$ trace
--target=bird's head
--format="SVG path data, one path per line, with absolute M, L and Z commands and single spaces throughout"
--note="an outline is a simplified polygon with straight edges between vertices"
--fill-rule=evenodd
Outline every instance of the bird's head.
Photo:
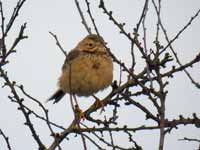
M 87 36 L 81 41 L 80 41 L 77 47 L 80 51 L 94 52 L 97 51 L 106 51 L 104 45 L 105 42 L 104 42 L 103 38 L 98 36 L 99 35 L 93 34 L 91 34 Z

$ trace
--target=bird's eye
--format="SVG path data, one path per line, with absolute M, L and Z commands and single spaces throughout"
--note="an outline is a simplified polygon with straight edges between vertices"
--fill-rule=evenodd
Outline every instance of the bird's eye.
M 91 47 L 94 45 L 91 43 L 88 44 L 90 48 Z
M 95 46 L 95 44 L 91 42 L 87 44 L 88 46 L 88 48 L 94 48 Z

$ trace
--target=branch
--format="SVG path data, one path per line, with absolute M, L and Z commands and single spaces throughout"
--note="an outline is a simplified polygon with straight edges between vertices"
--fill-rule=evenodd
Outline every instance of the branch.
M 45 120 L 46 123 L 50 131 L 52 136 L 56 135 L 55 134 L 55 133 L 52 128 L 51 125 L 52 124 L 54 124 L 50 122 L 49 118 L 48 111 L 39 100 L 36 99 L 29 94 L 25 91 L 23 85 L 18 86 L 16 85 L 22 92 L 24 95 L 34 102 L 39 105 L 40 109 L 41 108 L 45 115 L 45 119 L 41 119 L 44 120 Z M 31 112 L 29 113 L 34 113 L 37 117 L 38 116 L 40 115 L 36 115 L 37 114 L 33 111 L 31 111 L 27 106 L 26 109 L 29 109 L 27 110 Z M 24 105 L 23 107 L 25 107 Z M 54 125 L 55 127 L 55 124 Z
M 171 70 L 162 74 L 162 77 L 172 77 L 174 73 L 176 73 L 182 71 L 183 71 L 187 68 L 191 67 L 195 64 L 199 62 L 200 62 L 200 53 L 198 53 L 195 57 L 194 59 L 193 59 L 189 62 L 176 68 L 174 65 Z
M 54 150 L 58 145 L 58 144 L 62 142 L 66 136 L 67 136 L 71 133 L 82 133 L 84 132 L 89 133 L 100 132 L 100 133 L 108 131 L 109 132 L 114 131 L 118 132 L 120 131 L 124 132 L 125 131 L 129 131 L 134 132 L 142 130 L 149 130 L 160 129 L 160 126 L 143 126 L 145 125 L 135 128 L 128 128 L 127 126 L 121 127 L 111 128 L 107 127 L 109 128 L 102 127 L 104 128 L 94 128 L 96 127 L 90 128 L 78 128 L 76 125 L 76 121 L 74 120 L 68 128 L 64 131 L 59 134 L 58 135 L 54 141 L 51 145 L 47 150 Z M 173 128 L 177 128 L 177 126 L 182 125 L 187 125 L 194 124 L 194 122 L 197 127 L 200 127 L 200 120 L 194 113 L 193 118 L 191 118 L 185 119 L 182 115 L 179 119 L 175 119 L 171 121 L 165 120 L 164 128 L 167 128 L 169 133 Z
M 78 0 L 75 0 L 75 3 L 77 8 L 82 21 L 82 23 L 89 34 L 92 34 L 91 29 L 87 24 L 87 23 L 84 16 L 79 4 Z
M 160 53 L 164 52 L 168 47 L 170 47 L 173 42 L 187 29 L 195 19 L 199 16 L 200 10 L 200 9 L 194 14 L 196 15 L 192 16 L 188 23 L 174 36 L 174 38 L 169 41 L 169 40 L 170 39 L 166 38 L 168 42 L 168 43 L 163 49 Z M 166 36 L 166 31 L 163 27 L 163 23 L 162 25 L 161 21 L 160 19 L 160 24 L 162 29 Z M 168 37 L 167 35 L 166 37 Z
M 194 16 L 192 16 L 188 23 L 180 30 L 172 40 L 171 39 L 170 41 L 165 28 L 161 21 L 160 14 L 160 13 L 154 1 L 155 0 L 152 0 L 154 6 L 158 17 L 158 22 L 161 27 L 162 30 L 165 36 L 166 41 L 168 42 L 167 46 L 165 46 L 160 53 L 160 54 L 164 52 L 169 46 L 170 48 L 170 49 L 172 52 L 176 60 L 180 67 L 181 65 L 182 67 L 182 64 L 179 59 L 176 52 L 175 51 L 172 46 L 172 43 L 185 31 L 198 16 L 200 12 L 200 9 L 196 12 Z M 184 69 L 184 71 L 193 84 L 198 88 L 200 88 L 200 84 L 194 80 L 187 70 Z
M 0 128 L 0 135 L 2 135 L 2 136 L 5 141 L 7 145 L 8 150 L 12 150 L 10 144 L 9 139 Z
M 19 110 L 21 110 L 26 120 L 25 125 L 27 125 L 29 128 L 33 136 L 33 137 L 37 143 L 39 147 L 40 150 L 46 149 L 45 148 L 45 147 L 41 141 L 38 134 L 37 133 L 35 129 L 29 116 L 30 115 L 23 106 L 23 99 L 21 98 L 20 97 L 17 92 L 15 88 L 15 84 L 17 84 L 13 81 L 14 82 L 10 81 L 10 80 L 4 70 L 3 71 L 1 67 L 0 68 L 0 74 L 1 76 L 4 80 L 6 84 L 10 89 L 12 94 L 13 94 L 13 96 L 9 96 L 9 100 L 10 98 L 13 102 L 13 100 L 17 100 L 16 101 L 19 106 Z
M 199 142 L 200 144 L 200 140 L 198 139 L 190 138 L 184 137 L 183 139 L 179 139 L 179 141 L 190 141 Z
M 16 7 L 14 9 L 11 17 L 6 27 L 5 31 L 5 35 L 6 37 L 8 33 L 11 28 L 19 13 L 19 12 L 21 9 L 23 5 L 26 1 L 27 0 L 19 0 L 17 3 Z
M 66 52 L 62 47 L 56 35 L 50 31 L 48 32 L 53 36 L 56 41 L 56 44 L 65 56 L 67 57 L 67 53 Z
M 194 125 L 198 128 L 200 128 L 200 118 L 194 113 L 192 118 L 185 118 L 181 115 L 180 114 L 179 119 L 174 119 L 171 121 L 165 120 L 165 126 L 169 127 L 171 129 L 176 128 L 177 130 L 177 126 L 180 125 Z
M 24 36 L 24 31 L 26 27 L 26 23 L 24 23 L 21 27 L 17 37 L 13 43 L 11 47 L 3 56 L 0 62 L 0 67 L 6 64 L 7 63 L 6 60 L 8 56 L 12 53 L 15 53 L 17 51 L 13 49 L 18 45 L 21 40 L 28 38 L 28 36 Z
M 119 28 L 120 32 L 121 33 L 125 35 L 132 43 L 136 43 L 135 44 L 141 53 L 144 58 L 146 58 L 146 56 L 144 52 L 143 47 L 142 47 L 140 42 L 138 41 L 137 36 L 136 34 L 134 38 L 131 37 L 131 34 L 126 32 L 124 28 L 125 24 L 126 23 L 118 23 L 118 21 L 113 17 L 113 13 L 112 11 L 108 11 L 107 8 L 106 8 L 103 0 L 100 0 L 99 8 L 102 8 L 104 12 L 109 18 L 109 20 L 110 20 Z
M 137 24 L 136 23 L 136 28 L 134 28 L 134 33 L 133 34 L 135 35 L 134 40 L 134 42 L 137 38 L 139 29 L 145 14 L 146 9 L 148 1 L 146 0 L 144 4 L 142 12 L 139 20 Z M 135 44 L 132 40 L 131 43 L 131 49 L 132 63 L 131 70 L 133 70 L 136 63 L 135 61 L 134 50 L 134 46 Z
M 5 27 L 4 29 L 5 23 L 4 21 L 5 19 L 3 11 L 3 5 L 1 1 L 0 2 L 0 7 L 1 21 L 2 22 L 1 25 L 2 37 L 0 39 L 0 53 L 2 50 L 2 56 L 5 56 L 6 52 L 5 39 Z
M 100 34 L 98 30 L 97 26 L 93 17 L 90 9 L 90 2 L 89 4 L 88 0 L 85 0 L 86 5 L 87 7 L 87 11 L 91 20 L 95 30 L 98 36 L 100 36 Z

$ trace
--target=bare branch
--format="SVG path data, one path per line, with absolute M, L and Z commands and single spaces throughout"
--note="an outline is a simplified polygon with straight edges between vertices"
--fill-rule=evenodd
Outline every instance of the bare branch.
M 190 141 L 199 142 L 200 144 L 200 140 L 198 139 L 190 138 L 184 137 L 183 139 L 179 139 L 179 141 Z
M 0 39 L 0 55 L 2 51 L 2 56 L 5 56 L 6 52 L 5 37 L 5 26 L 4 28 L 5 24 L 4 19 L 5 21 L 5 19 L 3 11 L 3 5 L 1 1 L 0 2 L 0 8 L 1 20 L 2 24 L 1 22 L 1 27 L 2 37 Z
M 171 46 L 172 43 L 176 40 L 177 40 L 178 37 L 191 25 L 191 22 L 192 24 L 194 20 L 199 16 L 200 10 L 200 9 L 194 14 L 196 15 L 192 16 L 188 23 L 175 35 L 173 39 L 169 41 L 168 36 L 166 36 L 166 38 L 168 42 L 168 43 L 163 49 L 160 53 L 163 53 L 167 48 Z M 165 35 L 167 35 L 166 32 L 166 31 L 162 24 L 161 25 L 161 20 L 159 21 L 162 29 Z
M 10 88 L 11 92 L 13 95 L 14 96 L 10 96 L 8 97 L 12 100 L 16 100 L 18 105 L 19 105 L 19 107 L 23 114 L 26 120 L 25 125 L 27 125 L 29 128 L 33 136 L 33 137 L 37 143 L 40 149 L 44 149 L 45 147 L 41 141 L 38 134 L 37 133 L 35 129 L 29 116 L 29 112 L 27 112 L 25 108 L 23 106 L 23 99 L 21 98 L 20 97 L 17 92 L 15 88 L 15 82 L 10 81 L 10 80 L 4 70 L 3 71 L 1 67 L 0 68 L 0 72 L 1 76 L 4 80 L 5 81 L 7 86 Z
M 81 17 L 82 23 L 89 34 L 92 34 L 91 29 L 88 25 L 82 11 L 79 4 L 78 0 L 75 0 L 75 3 L 77 7 L 80 17 Z
M 100 33 L 99 32 L 96 24 L 93 16 L 90 9 L 90 4 L 88 0 L 85 0 L 85 2 L 87 6 L 87 13 L 88 13 L 91 20 L 94 28 L 98 36 L 100 36 Z
M 26 1 L 27 0 L 18 0 L 18 1 L 15 8 L 14 9 L 11 17 L 7 25 L 6 24 L 5 35 L 6 37 L 11 28 L 14 23 L 14 22 L 16 19 L 19 13 L 19 12 L 21 9 L 23 5 Z
M 0 130 L 0 136 L 1 134 L 4 139 L 7 145 L 8 150 L 12 150 L 11 147 L 9 140 L 9 139 L 1 129 Z
M 67 53 L 66 52 L 62 47 L 57 37 L 54 33 L 50 32 L 49 32 L 54 38 L 56 40 L 56 44 L 65 56 L 67 57 Z

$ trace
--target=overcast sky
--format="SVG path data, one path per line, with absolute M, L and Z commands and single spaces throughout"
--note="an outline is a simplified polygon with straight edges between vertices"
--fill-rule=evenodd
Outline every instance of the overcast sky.
M 57 47 L 54 40 L 48 32 L 51 31 L 57 35 L 62 45 L 66 51 L 72 50 L 75 46 L 87 33 L 81 22 L 77 9 L 73 0 L 61 0 L 57 1 L 43 0 L 27 0 L 20 13 L 15 25 L 14 26 L 10 37 L 7 41 L 8 45 L 12 43 L 19 30 L 21 24 L 27 21 L 27 28 L 25 31 L 29 38 L 21 42 L 17 48 L 17 53 L 10 57 L 10 63 L 7 67 L 9 78 L 14 80 L 19 84 L 23 84 L 26 90 L 33 96 L 39 99 L 49 109 L 51 119 L 57 123 L 67 127 L 73 118 L 70 102 L 64 100 L 54 106 L 50 103 L 46 104 L 44 102 L 57 88 L 57 78 L 59 77 L 62 64 L 64 60 L 64 56 Z M 30 149 L 36 149 L 37 145 L 33 141 L 29 129 L 23 125 L 24 121 L 24 117 L 21 112 L 17 110 L 16 104 L 10 102 L 7 98 L 9 92 L 8 88 L 0 89 L 0 129 L 4 130 L 7 136 L 9 136 L 11 145 L 15 150 Z M 166 112 L 169 119 L 176 117 L 180 114 L 184 114 L 187 117 L 191 117 L 194 111 L 200 116 L 199 106 L 200 108 L 200 91 L 193 86 L 185 75 L 178 74 L 172 79 L 170 79 L 171 83 L 168 87 L 169 93 L 166 105 Z M 169 0 L 162 3 L 162 12 L 163 22 L 171 38 L 173 38 L 177 33 L 189 20 L 197 11 L 200 7 L 200 0 L 195 0 L 191 1 L 185 0 Z M 131 64 L 130 57 L 130 42 L 122 35 L 120 35 L 118 30 L 108 18 L 98 7 L 98 3 L 94 1 L 91 5 L 98 26 L 101 34 L 107 42 L 113 53 L 128 66 Z M 121 1 L 111 0 L 106 0 L 105 4 L 114 12 L 114 16 L 121 22 L 126 22 L 125 28 L 129 33 L 135 27 L 142 11 L 143 1 L 139 0 L 125 0 Z M 180 37 L 173 45 L 182 62 L 186 62 L 200 50 L 200 15 L 185 32 Z M 166 137 L 165 149 L 176 150 L 191 150 L 197 148 L 197 143 L 177 140 L 184 137 L 196 138 L 200 139 L 200 130 L 193 126 L 181 127 L 177 130 L 173 130 L 171 134 Z M 135 139 L 146 150 L 153 150 L 157 149 L 159 136 L 156 131 L 144 131 L 135 133 Z M 151 4 L 149 7 L 149 13 L 147 17 L 147 36 L 148 48 L 153 47 L 153 42 L 155 37 L 156 21 L 155 13 Z M 120 122 L 131 124 L 134 128 L 143 120 L 140 111 L 128 109 L 120 112 L 123 115 Z M 53 138 L 49 137 L 49 133 L 45 128 L 43 123 L 34 118 L 35 125 L 42 139 L 48 147 Z M 70 136 L 70 141 L 64 141 L 62 144 L 64 148 L 72 147 L 78 150 L 82 149 L 82 144 L 81 139 Z M 17 0 L 3 0 L 4 12 L 6 19 L 10 16 Z M 198 64 L 189 70 L 194 78 L 200 82 L 200 65 Z M 87 98 L 80 98 L 79 102 L 83 110 L 95 101 L 91 97 Z M 118 80 L 119 74 L 119 69 L 115 64 L 114 73 L 114 79 Z M 103 92 L 96 94 L 102 98 L 112 89 L 109 88 Z M 32 102 L 26 102 L 34 110 L 39 111 L 39 107 L 30 103 Z M 137 62 L 136 71 L 138 71 L 143 67 L 141 62 Z M 125 143 L 125 137 L 121 136 L 118 139 L 121 144 Z M 80 3 L 86 16 L 85 3 Z M 140 60 L 140 56 L 137 52 L 136 60 Z M 0 137 L 0 148 L 4 143 Z M 89 150 L 93 150 L 92 145 L 90 145 Z M 163 44 L 166 44 L 163 37 Z M 130 113 L 133 114 L 130 119 Z M 1 85 L 4 83 L 0 80 Z

